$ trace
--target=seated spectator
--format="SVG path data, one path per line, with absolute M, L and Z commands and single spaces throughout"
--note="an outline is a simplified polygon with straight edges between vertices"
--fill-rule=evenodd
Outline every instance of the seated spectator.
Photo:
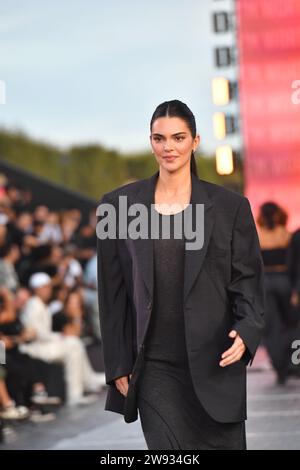
M 97 257 L 95 254 L 87 263 L 85 267 L 84 275 L 83 280 L 83 287 L 84 285 L 83 293 L 85 305 L 87 309 L 87 314 L 91 327 L 93 336 L 99 341 L 101 340 L 100 323 L 99 308 L 98 304 L 97 285 Z
M 52 279 L 52 285 L 59 285 L 63 282 L 63 278 L 59 271 L 58 267 L 62 259 L 62 249 L 60 246 L 48 244 L 42 244 L 32 249 L 32 251 L 27 270 L 24 273 L 22 280 L 25 285 L 28 285 L 28 283 L 30 276 L 37 272 L 43 272 L 48 274 Z
M 41 224 L 45 224 L 47 221 L 49 214 L 49 210 L 47 206 L 40 204 L 42 205 L 38 205 L 34 210 L 33 214 L 34 220 L 43 223 Z
M 95 227 L 90 225 L 86 225 L 81 227 L 78 234 L 76 234 L 75 244 L 78 248 L 77 253 L 77 257 L 84 269 L 86 264 L 95 253 L 96 241 L 97 240 L 96 235 Z
M 57 405 L 62 401 L 57 397 L 48 397 L 44 383 L 48 371 L 47 369 L 48 365 L 19 352 L 19 345 L 27 341 L 27 338 L 31 336 L 31 332 L 25 329 L 17 317 L 11 293 L 6 289 L 2 287 L 0 290 L 0 298 L 1 302 L 0 311 L 0 339 L 5 344 L 6 352 L 6 363 L 4 367 L 7 374 L 7 381 L 11 394 L 18 405 L 29 405 L 33 403 L 47 405 Z
M 72 335 L 80 337 L 82 333 L 83 322 L 84 316 L 84 309 L 83 300 L 79 289 L 74 289 L 69 292 L 65 300 L 62 310 L 54 315 L 52 318 L 54 331 L 59 331 L 67 335 Z
M 50 312 L 52 316 L 57 313 L 62 311 L 64 306 L 65 300 L 69 292 L 69 289 L 63 284 L 58 284 L 60 285 L 53 286 L 53 298 L 49 304 L 48 306 Z
M 62 277 L 63 283 L 70 289 L 76 286 L 81 284 L 82 276 L 82 268 L 80 262 L 75 258 L 77 249 L 75 245 L 70 244 L 65 247 L 63 256 L 59 266 L 59 271 Z
M 24 237 L 28 234 L 30 234 L 32 230 L 32 223 L 33 219 L 31 214 L 27 211 L 25 211 L 20 213 L 14 222 L 13 225 L 10 230 L 11 230 L 12 237 L 13 243 L 14 243 L 18 244 L 20 248 L 23 244 Z
M 15 292 L 19 286 L 19 281 L 17 273 L 15 269 L 15 264 L 18 260 L 20 256 L 20 251 L 17 245 L 14 245 L 8 242 L 6 244 L 0 247 L 0 286 L 6 287 L 8 289 L 13 292 Z
M 72 243 L 74 239 L 75 237 L 76 239 L 76 233 L 80 224 L 81 219 L 81 215 L 79 211 L 76 209 L 69 209 L 71 210 L 64 211 L 61 218 L 61 227 L 63 239 L 64 244 Z
M 51 297 L 52 289 L 51 278 L 45 273 L 34 273 L 29 280 L 29 285 L 34 295 L 29 299 L 24 308 L 22 314 L 22 320 L 24 325 L 32 330 L 31 342 L 22 345 L 21 350 L 32 357 L 37 358 L 50 363 L 56 361 L 60 361 L 64 364 L 67 393 L 67 402 L 71 405 L 81 404 L 89 401 L 89 397 L 84 397 L 84 392 L 91 392 L 100 391 L 105 384 L 105 380 L 104 373 L 96 373 L 91 366 L 85 349 L 80 339 L 76 336 L 66 335 L 52 331 L 52 318 L 47 305 Z
M 56 212 L 50 212 L 47 218 L 43 229 L 40 235 L 40 240 L 44 243 L 49 243 L 60 244 L 63 240 L 62 233 L 59 222 L 59 214 Z

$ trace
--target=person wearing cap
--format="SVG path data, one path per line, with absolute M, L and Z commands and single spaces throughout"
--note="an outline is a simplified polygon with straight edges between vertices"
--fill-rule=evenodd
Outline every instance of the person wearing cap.
M 29 343 L 21 345 L 22 351 L 34 357 L 50 363 L 60 361 L 64 363 L 67 397 L 67 401 L 69 405 L 77 404 L 88 403 L 92 397 L 84 397 L 84 391 L 95 392 L 100 390 L 104 384 L 104 378 L 102 373 L 96 373 L 91 366 L 84 346 L 79 338 L 74 336 L 68 336 L 52 331 L 52 318 L 48 306 L 52 293 L 52 285 L 50 276 L 43 272 L 37 272 L 30 277 L 29 282 L 29 287 L 34 295 L 26 303 L 21 313 L 21 319 L 24 325 L 32 331 L 32 339 Z

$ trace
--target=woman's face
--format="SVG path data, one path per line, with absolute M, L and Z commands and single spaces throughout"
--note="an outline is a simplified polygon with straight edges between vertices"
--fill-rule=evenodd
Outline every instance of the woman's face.
M 151 145 L 157 161 L 160 166 L 169 172 L 173 172 L 186 165 L 190 165 L 190 159 L 192 150 L 195 150 L 198 145 L 200 140 L 199 135 L 193 138 L 189 129 L 186 123 L 183 119 L 176 117 L 162 117 L 157 119 L 153 123 L 150 138 Z
M 65 309 L 66 313 L 72 315 L 72 314 L 76 314 L 77 312 L 81 312 L 82 307 L 81 298 L 80 294 L 78 292 L 74 292 L 70 294 L 66 302 Z

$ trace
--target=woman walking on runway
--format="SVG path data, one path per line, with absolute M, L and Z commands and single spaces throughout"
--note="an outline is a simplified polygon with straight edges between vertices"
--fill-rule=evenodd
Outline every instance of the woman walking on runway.
M 284 386 L 289 374 L 293 372 L 291 360 L 291 349 L 293 330 L 297 336 L 296 326 L 298 317 L 291 308 L 292 286 L 290 280 L 288 269 L 288 256 L 291 234 L 287 228 L 287 224 L 288 216 L 284 209 L 274 202 L 270 201 L 263 204 L 260 208 L 257 220 L 258 226 L 258 233 L 265 273 L 265 290 L 266 294 L 265 311 L 265 326 L 263 334 L 264 342 L 266 348 L 277 376 L 277 383 Z M 295 315 L 294 321 L 290 321 L 293 315 Z M 295 371 L 298 367 L 294 367 Z
M 246 389 L 246 365 L 253 360 L 262 333 L 264 300 L 262 260 L 255 226 L 248 199 L 223 187 L 198 179 L 194 153 L 200 141 L 193 112 L 178 99 L 161 103 L 153 114 L 150 125 L 150 144 L 160 170 L 151 177 L 122 186 L 104 195 L 99 206 L 97 233 L 99 308 L 106 380 L 109 387 L 105 409 L 123 414 L 126 422 L 136 421 L 138 412 L 148 449 L 245 449 Z M 104 238 L 100 233 L 105 220 L 103 210 L 112 207 L 117 215 L 113 219 L 119 235 L 122 216 L 125 212 L 120 207 L 121 196 L 126 197 L 128 205 L 147 209 L 147 222 L 156 220 L 157 236 L 138 237 L 122 236 Z M 203 234 L 202 245 L 191 246 L 185 225 L 191 220 L 194 236 L 199 241 L 201 230 Z M 179 226 L 182 230 L 180 237 L 174 235 Z M 164 228 L 169 224 L 170 230 L 166 238 Z M 203 207 L 203 219 L 198 217 Z

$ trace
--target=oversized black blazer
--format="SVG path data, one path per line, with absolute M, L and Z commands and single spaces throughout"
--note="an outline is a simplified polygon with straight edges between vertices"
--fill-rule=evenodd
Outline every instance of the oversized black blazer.
M 217 185 L 201 180 L 192 174 L 191 208 L 198 204 L 204 204 L 204 246 L 197 250 L 186 250 L 185 257 L 183 294 L 184 298 L 183 313 L 185 320 L 186 342 L 191 374 L 197 396 L 208 413 L 218 422 L 234 422 L 246 419 L 246 365 L 252 362 L 261 337 L 263 327 L 264 297 L 263 267 L 257 233 L 249 202 L 246 197 Z M 108 385 L 105 409 L 123 414 L 126 422 L 136 421 L 138 414 L 136 399 L 137 382 L 143 362 L 144 342 L 153 306 L 153 242 L 152 238 L 122 239 L 118 235 L 116 239 L 97 239 L 98 279 L 98 290 L 100 321 L 106 381 Z M 154 201 L 155 186 L 159 175 L 158 171 L 150 177 L 122 186 L 104 195 L 99 203 L 111 203 L 118 213 L 119 196 L 127 196 L 128 205 L 141 203 L 150 208 Z M 231 329 L 237 330 L 247 346 L 246 352 L 240 361 L 225 367 L 220 366 L 221 355 L 233 342 L 228 336 Z M 115 386 L 114 379 L 132 373 L 127 397 L 123 396 Z M 105 216 L 97 216 L 99 222 Z

